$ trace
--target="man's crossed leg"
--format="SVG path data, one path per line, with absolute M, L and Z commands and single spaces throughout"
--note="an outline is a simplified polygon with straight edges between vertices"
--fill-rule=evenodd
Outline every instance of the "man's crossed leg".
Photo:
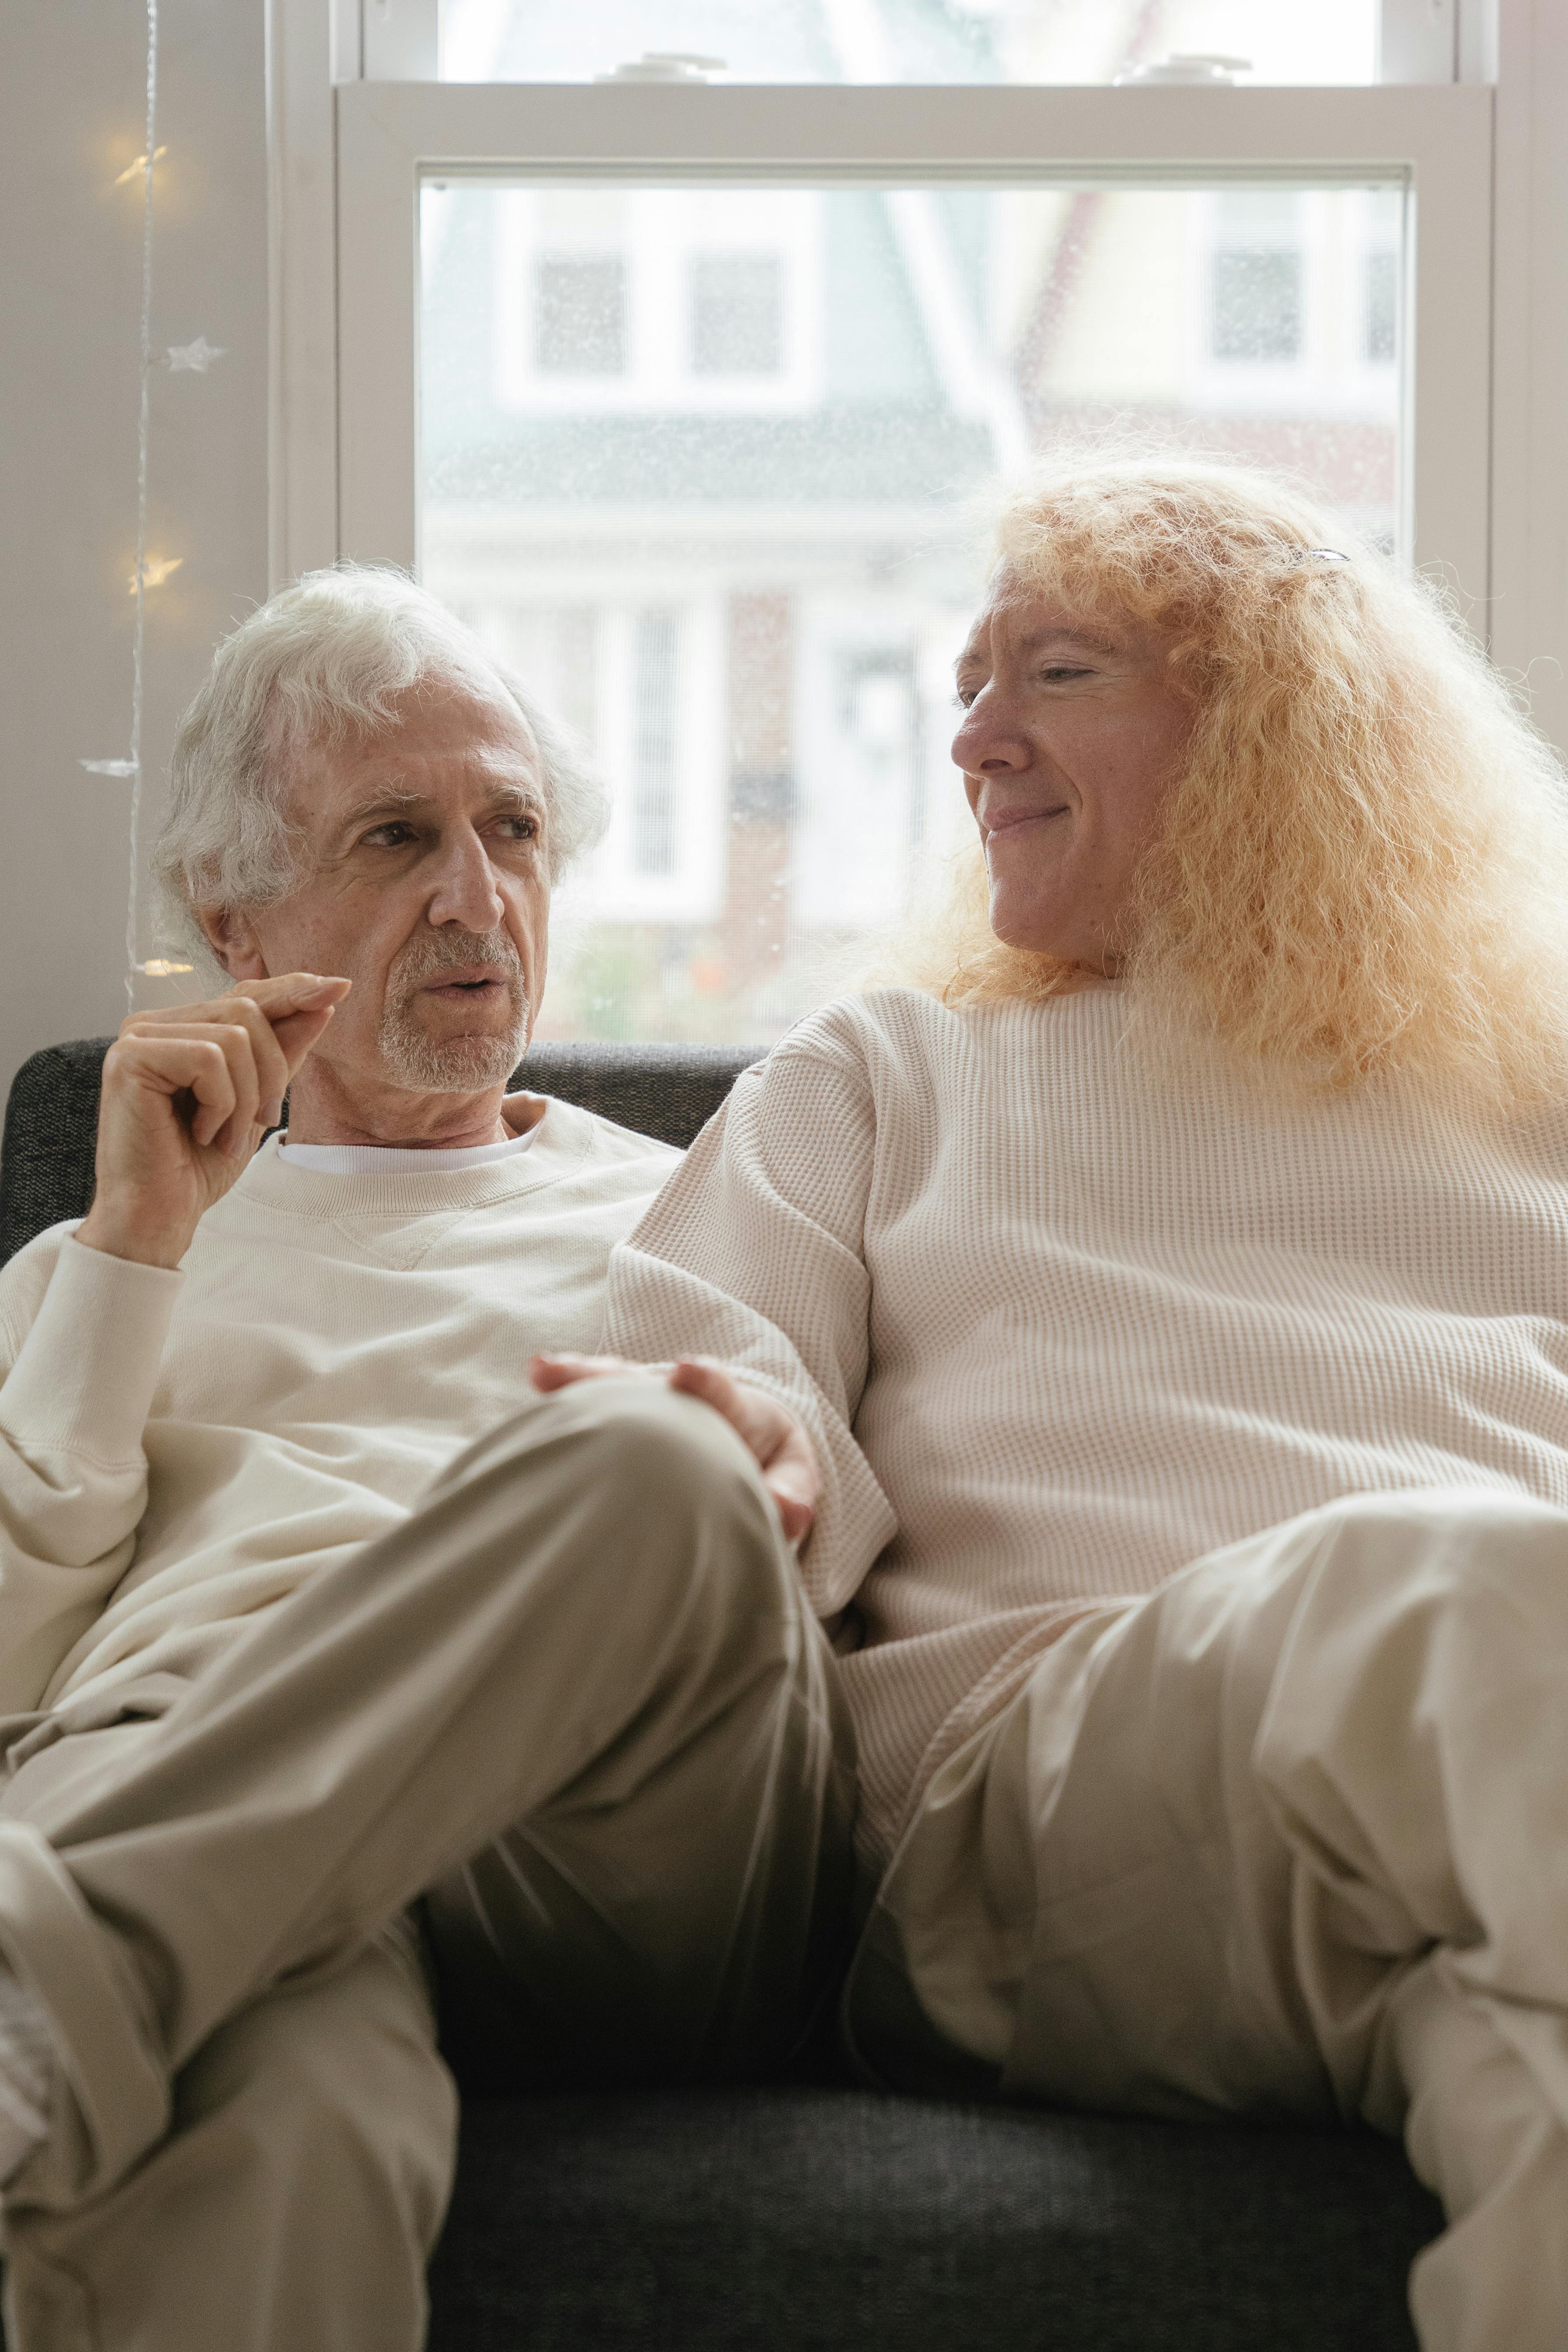
M 403 1528 L 321 1576 L 274 1612 L 160 1720 L 39 1738 L 11 1726 L 16 1765 L 0 1804 L 0 1950 L 45 2013 L 57 2057 L 46 2132 L 5 2191 L 10 2352 L 182 2352 L 182 2347 L 392 2352 L 422 2339 L 425 2267 L 451 2181 L 455 2105 L 407 1908 L 426 1889 L 437 1961 L 470 2049 L 504 2036 L 508 2066 L 559 2060 L 611 2076 L 722 2074 L 783 2055 L 830 1976 L 849 1914 L 852 1753 L 826 1648 L 752 1459 L 720 1415 L 649 1381 L 593 1382 L 537 1402 L 463 1454 Z

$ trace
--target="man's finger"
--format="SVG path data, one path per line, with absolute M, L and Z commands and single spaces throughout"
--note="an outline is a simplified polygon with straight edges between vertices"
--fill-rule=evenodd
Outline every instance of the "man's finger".
M 186 1034 L 192 1025 L 243 1025 L 253 1039 L 261 1096 L 256 1125 L 264 1129 L 277 1125 L 281 1117 L 283 1096 L 304 1059 L 321 1037 L 353 983 L 347 977 L 299 972 L 240 982 L 216 997 L 195 1003 L 140 1012 L 121 1024 L 121 1037 Z
M 256 1130 L 271 1123 L 261 1115 L 287 1084 L 287 1067 L 268 1024 L 255 1008 L 232 998 L 217 1002 L 222 1017 L 205 1021 L 167 1019 L 154 1028 L 138 1029 L 123 1041 L 132 1046 L 177 1037 L 215 1043 L 226 1055 L 234 1087 L 234 1107 L 222 1134 L 208 1133 L 199 1121 L 192 1127 L 194 1139 L 204 1145 L 213 1143 L 231 1157 L 247 1156 L 254 1145 Z
M 191 1129 L 193 1139 L 200 1145 L 215 1147 L 235 1159 L 247 1151 L 262 1095 L 251 1034 L 244 1024 L 232 1019 L 194 1026 L 185 1033 L 198 1042 L 214 1044 L 224 1057 L 233 1093 L 227 1117 L 215 1124 L 201 1096 Z
M 318 1009 L 328 1003 L 335 1004 L 349 993 L 353 983 L 348 977 L 300 972 L 237 982 L 216 1002 L 221 1004 L 229 997 L 243 997 L 254 1003 L 273 1022 L 297 1012 Z
M 264 1128 L 276 1123 L 275 1117 L 267 1115 L 280 1104 L 291 1073 L 272 1022 L 255 1001 L 235 991 L 218 1000 L 214 1020 L 218 1024 L 240 1028 L 248 1038 L 257 1080 L 258 1108 L 254 1125 Z M 251 1139 L 247 1131 L 242 1141 L 248 1150 Z
M 330 1003 L 318 1009 L 300 1012 L 277 1021 L 273 1025 L 273 1033 L 284 1058 L 286 1076 L 285 1084 L 290 1081 L 331 1024 L 336 1011 L 336 1004 Z M 276 1098 L 278 1117 L 281 1115 L 281 1098 Z M 275 1125 L 276 1118 L 267 1122 Z
M 150 1034 L 176 1023 L 219 1022 L 236 1017 L 236 1006 L 248 1004 L 270 1023 L 289 1017 L 295 1013 L 342 1000 L 353 984 L 346 977 L 298 972 L 237 983 L 211 998 L 160 1008 L 143 1008 L 132 1014 L 121 1024 L 120 1034 Z
M 263 981 L 240 982 L 232 993 L 250 998 L 266 1016 L 284 1060 L 283 1084 L 264 1103 L 264 1125 L 273 1126 L 281 1116 L 282 1094 L 310 1051 L 319 1042 L 335 1011 L 353 985 L 348 978 L 298 972 Z
M 188 1090 L 197 1106 L 191 1126 L 192 1139 L 201 1148 L 208 1148 L 235 1108 L 236 1094 L 228 1060 L 220 1045 L 211 1036 L 172 1036 L 132 1040 L 121 1066 L 140 1083 L 150 1082 L 166 1097 Z

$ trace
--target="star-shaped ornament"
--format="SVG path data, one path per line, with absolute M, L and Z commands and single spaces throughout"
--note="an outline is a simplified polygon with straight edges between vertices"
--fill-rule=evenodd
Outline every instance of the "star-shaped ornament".
M 194 372 L 205 374 L 215 361 L 225 355 L 226 347 L 216 347 L 207 342 L 204 333 L 186 345 L 168 347 L 164 363 L 171 373 Z

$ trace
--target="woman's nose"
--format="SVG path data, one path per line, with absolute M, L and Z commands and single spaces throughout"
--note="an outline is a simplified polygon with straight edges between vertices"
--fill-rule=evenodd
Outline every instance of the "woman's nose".
M 1012 769 L 1026 763 L 1027 750 L 1005 706 L 983 695 L 965 714 L 952 741 L 952 759 L 966 773 L 976 774 L 992 768 Z

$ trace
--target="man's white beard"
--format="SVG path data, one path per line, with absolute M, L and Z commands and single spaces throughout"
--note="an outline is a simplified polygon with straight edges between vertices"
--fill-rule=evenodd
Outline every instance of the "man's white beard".
M 483 935 L 444 929 L 415 936 L 389 968 L 378 1045 L 386 1072 L 401 1087 L 418 1092 L 469 1092 L 504 1084 L 521 1060 L 527 1042 L 530 1007 L 520 959 L 511 939 L 500 928 Z M 488 966 L 506 981 L 510 1018 L 504 1031 L 442 1040 L 423 1029 L 414 1011 L 422 987 L 441 970 L 462 965 Z

